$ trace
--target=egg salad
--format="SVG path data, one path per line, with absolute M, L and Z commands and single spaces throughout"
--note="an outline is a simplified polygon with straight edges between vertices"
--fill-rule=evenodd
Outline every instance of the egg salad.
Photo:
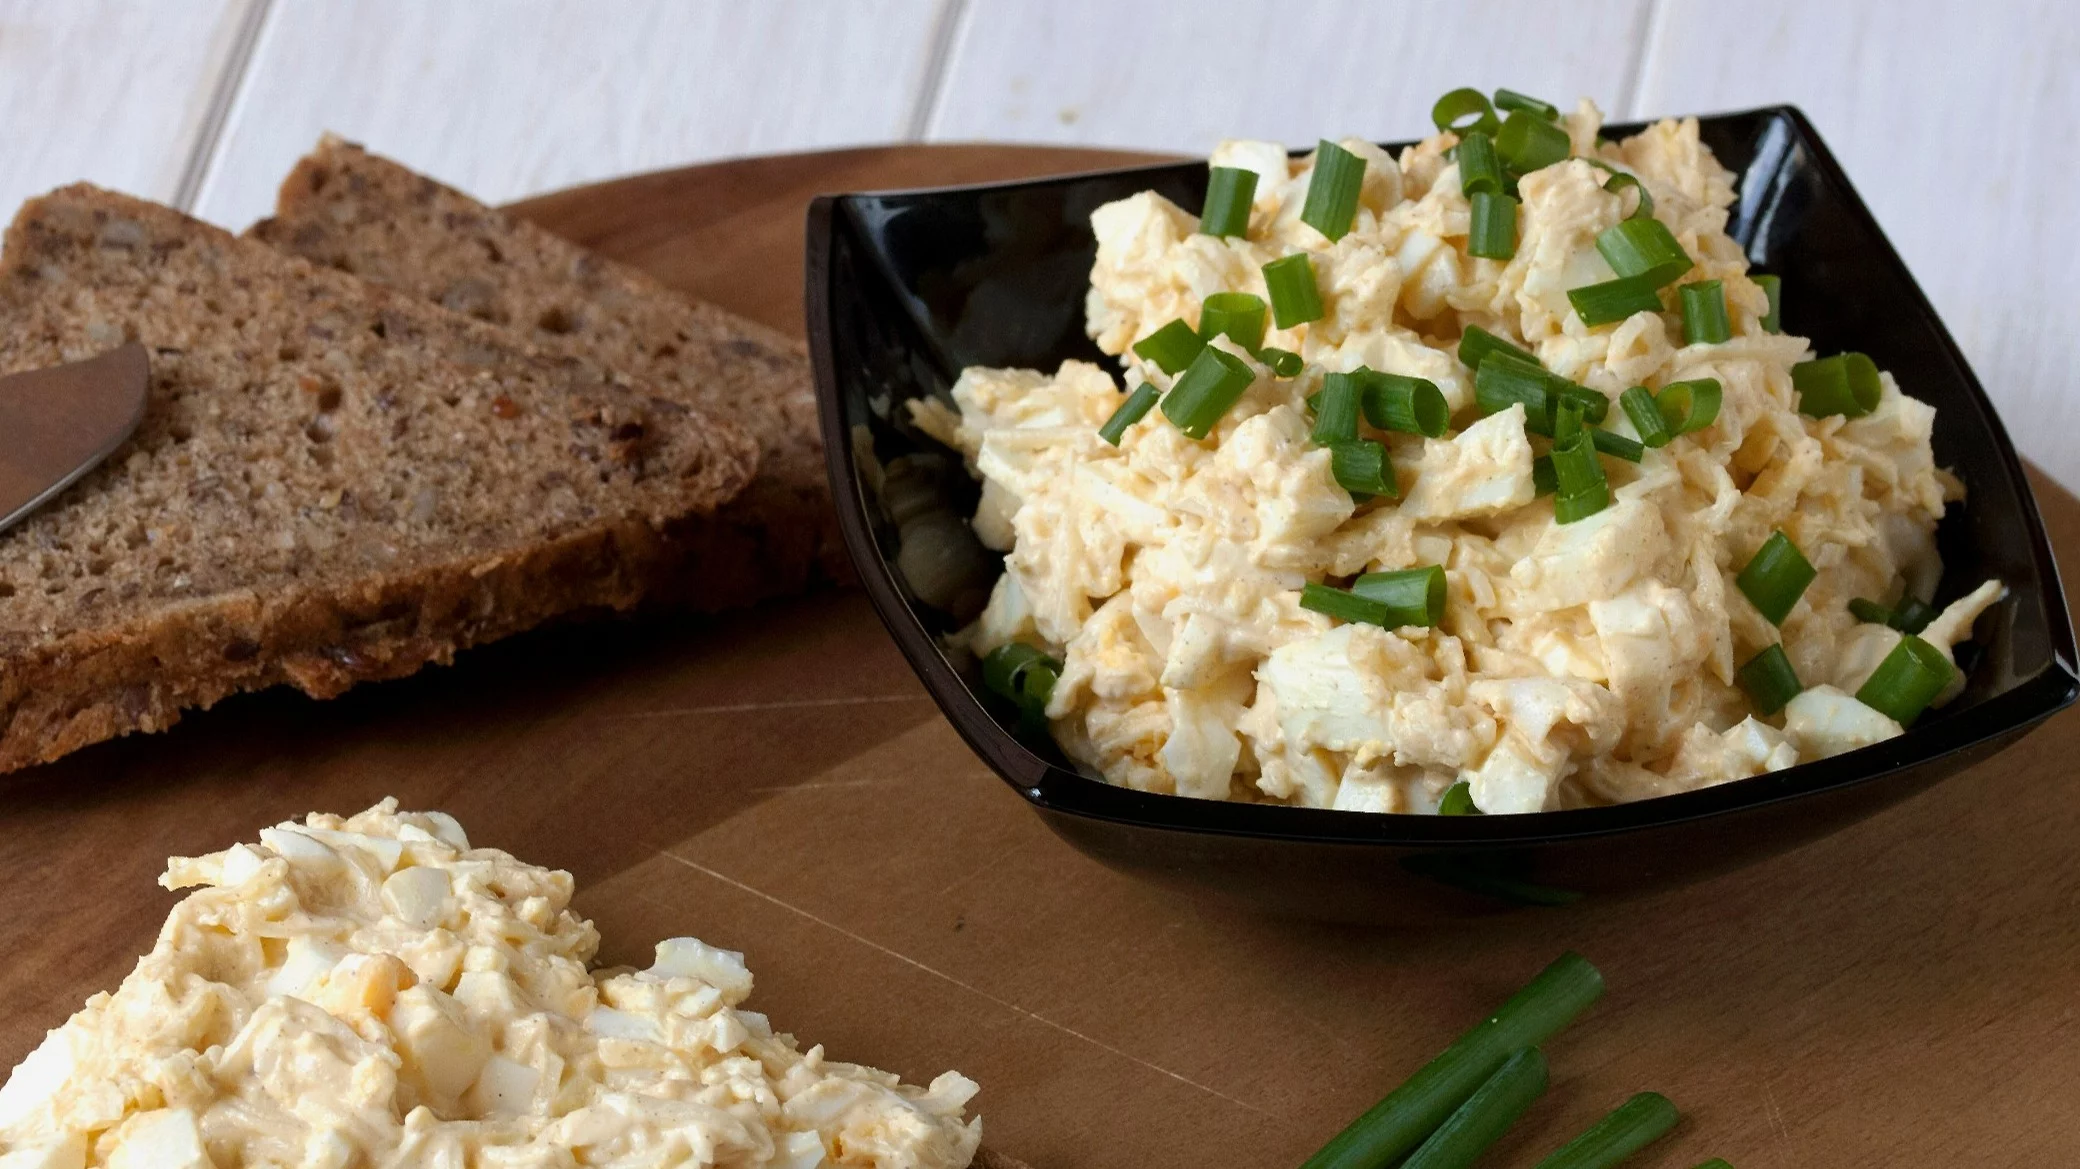
M 1440 134 L 1395 155 L 1353 138 L 1296 158 L 1276 142 L 1226 141 L 1213 153 L 1206 207 L 1197 215 L 1150 191 L 1097 208 L 1086 328 L 1124 375 L 1078 360 L 1051 370 L 967 368 L 944 400 L 912 402 L 914 425 L 963 453 L 982 490 L 973 530 L 1005 563 L 981 618 L 958 637 L 1005 695 L 1028 703 L 1069 757 L 1109 782 L 1151 792 L 1381 812 L 1523 813 L 1636 800 L 1771 772 L 1880 741 L 1961 687 L 1952 652 L 2005 590 L 1988 580 L 1937 612 L 1936 522 L 1964 489 L 1932 456 L 1934 413 L 1861 354 L 1816 354 L 1809 340 L 1781 332 L 1775 278 L 1753 273 L 1727 227 L 1736 189 L 1690 119 L 1667 120 L 1613 143 L 1589 101 L 1567 114 L 1523 95 L 1459 92 L 1439 105 Z
M 950 1071 L 920 1089 L 884 1072 L 825 1059 L 742 1006 L 753 985 L 741 955 L 682 937 L 661 942 L 647 970 L 588 970 L 599 935 L 569 910 L 573 878 L 470 843 L 457 822 L 441 812 L 401 813 L 391 801 L 349 818 L 321 814 L 261 831 L 259 841 L 200 858 L 171 858 L 162 885 L 197 889 L 173 908 L 155 946 L 113 993 L 98 994 L 16 1068 L 0 1092 L 0 1167 L 7 1169 L 176 1169 L 634 1166 L 966 1168 L 977 1149 L 981 1121 L 962 1118 L 977 1085 Z

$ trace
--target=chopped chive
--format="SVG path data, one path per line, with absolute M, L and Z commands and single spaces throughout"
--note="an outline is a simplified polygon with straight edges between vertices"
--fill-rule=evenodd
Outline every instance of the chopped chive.
M 1620 278 L 1567 290 L 1568 300 L 1584 324 L 1592 327 L 1624 320 L 1640 312 L 1659 312 L 1663 308 L 1659 290 L 1663 284 L 1652 274 Z
M 1516 249 L 1518 200 L 1508 195 L 1482 190 L 1469 196 L 1471 212 L 1467 251 L 1470 256 L 1505 261 L 1513 258 Z
M 1480 131 L 1471 131 L 1461 136 L 1456 156 L 1462 193 L 1468 197 L 1481 192 L 1500 194 L 1504 191 L 1505 177 L 1496 154 L 1492 137 Z
M 1445 571 L 1441 566 L 1432 565 L 1411 569 L 1367 573 L 1356 578 L 1350 587 L 1351 592 L 1386 606 L 1391 629 L 1410 626 L 1435 627 L 1441 621 L 1446 601 L 1447 584 Z
M 1059 679 L 1059 665 L 1050 659 L 1045 662 L 1035 663 L 1026 669 L 1022 675 L 1018 700 L 1024 726 L 1030 731 L 1044 732 L 1047 725 L 1046 710 Z
M 1348 233 L 1354 221 L 1366 167 L 1364 159 L 1332 142 L 1321 140 L 1318 147 L 1305 201 L 1300 218 L 1330 240 L 1339 240 Z
M 1467 134 L 1477 132 L 1493 135 L 1500 126 L 1487 96 L 1474 88 L 1461 88 L 1444 94 L 1433 106 L 1432 113 L 1433 123 L 1438 131 L 1458 134 L 1463 138 Z
M 1338 1134 L 1303 1165 L 1302 1169 L 1371 1169 L 1390 1164 L 1420 1145 L 1518 1050 L 1542 1044 L 1554 1036 L 1601 995 L 1604 981 L 1595 967 L 1571 951 L 1560 957 L 1492 1014 L 1463 1034 L 1449 1047 Z
M 1780 625 L 1817 575 L 1817 571 L 1790 538 L 1780 531 L 1773 531 L 1738 575 L 1736 582 L 1739 589 L 1762 615 L 1774 625 Z
M 1650 277 L 1656 288 L 1671 283 L 1693 266 L 1694 262 L 1666 226 L 1654 218 L 1628 218 L 1598 234 L 1596 248 L 1619 277 Z
M 1313 582 L 1305 582 L 1298 602 L 1302 608 L 1317 612 L 1348 623 L 1358 623 L 1384 626 L 1386 618 L 1385 606 L 1345 590 Z
M 1580 402 L 1556 398 L 1554 408 L 1554 421 L 1553 436 L 1556 443 L 1567 439 L 1583 431 L 1583 411 Z
M 1643 386 L 1633 386 L 1620 395 L 1620 404 L 1638 434 L 1643 445 L 1652 448 L 1664 447 L 1671 440 L 1672 433 L 1651 392 Z
M 1656 397 L 1656 405 L 1671 435 L 1678 436 L 1694 432 L 1712 424 L 1716 419 L 1721 406 L 1722 390 L 1720 383 L 1711 377 L 1668 383 Z
M 1470 791 L 1470 784 L 1466 781 L 1462 780 L 1451 784 L 1440 798 L 1437 815 L 1449 816 L 1479 815 L 1483 814 L 1473 800 Z
M 1021 713 L 1021 724 L 1028 731 L 1044 731 L 1046 724 L 1045 710 L 1059 676 L 1061 663 L 1033 646 L 1018 642 L 1009 642 L 989 652 L 982 661 L 981 670 L 985 688 L 1014 703 Z
M 1912 634 L 1905 634 L 1855 695 L 1858 700 L 1904 726 L 1910 724 L 1937 698 L 1952 679 L 1955 669 L 1944 653 L 1928 642 Z
M 1798 409 L 1813 418 L 1837 414 L 1854 419 L 1868 414 L 1878 406 L 1882 390 L 1877 368 L 1869 356 L 1856 352 L 1848 352 L 1829 357 L 1798 363 L 1791 370 L 1794 385 L 1799 394 Z
M 1535 497 L 1543 497 L 1557 493 L 1557 477 L 1552 458 L 1549 454 L 1536 456 L 1533 461 L 1533 476 Z
M 1903 600 L 1893 616 L 1892 626 L 1906 634 L 1919 634 L 1939 615 L 1939 611 L 1930 605 L 1910 596 Z
M 1288 350 L 1267 346 L 1258 350 L 1257 355 L 1258 359 L 1270 368 L 1278 378 L 1292 378 L 1298 376 L 1305 367 L 1304 359 L 1298 354 Z
M 1255 191 L 1260 176 L 1250 168 L 1210 167 L 1208 188 L 1198 229 L 1202 233 L 1217 237 L 1239 236 L 1246 237 Z
M 1731 331 L 1722 283 L 1717 280 L 1706 280 L 1683 285 L 1678 289 L 1681 303 L 1685 344 L 1720 344 L 1731 339 Z
M 1750 278 L 1765 291 L 1767 297 L 1768 311 L 1760 320 L 1761 327 L 1768 333 L 1777 334 L 1782 333 L 1780 309 L 1781 278 L 1774 275 L 1756 275 Z
M 1495 108 L 1504 111 L 1530 113 L 1549 121 L 1559 118 L 1558 108 L 1551 103 L 1505 88 L 1498 88 L 1494 93 L 1493 103 Z
M 1254 373 L 1245 362 L 1209 344 L 1178 379 L 1159 405 L 1162 411 L 1186 436 L 1203 440 L 1215 425 L 1236 403 L 1254 381 Z
M 1898 628 L 1895 624 L 1897 617 L 1892 610 L 1880 603 L 1861 597 L 1851 599 L 1847 607 L 1849 612 L 1860 622 Z
M 1713 1158 L 1694 1167 L 1694 1169 L 1735 1169 L 1732 1165 L 1722 1158 Z
M 1449 407 L 1439 388 L 1428 379 L 1361 369 L 1360 374 L 1364 384 L 1363 407 L 1366 420 L 1377 428 L 1434 438 L 1443 436 L 1449 424 Z
M 1254 353 L 1261 344 L 1266 328 L 1266 306 L 1262 299 L 1250 293 L 1225 291 L 1208 295 L 1202 303 L 1199 334 L 1206 342 L 1224 333 L 1243 349 Z
M 1608 485 L 1592 441 L 1584 433 L 1578 432 L 1568 438 L 1554 443 L 1552 454 L 1556 486 L 1555 513 L 1558 524 L 1569 524 L 1596 514 L 1608 507 L 1610 500 Z
M 1517 1051 L 1479 1089 L 1432 1133 L 1402 1165 L 1400 1169 L 1467 1169 L 1501 1136 L 1544 1091 L 1548 1081 L 1547 1062 L 1537 1047 Z
M 1802 691 L 1803 687 L 1779 642 L 1770 645 L 1743 664 L 1736 673 L 1736 681 L 1749 696 L 1757 713 L 1765 717 L 1775 714 Z
M 1313 266 L 1307 252 L 1298 252 L 1264 264 L 1262 271 L 1269 295 L 1274 323 L 1281 330 L 1320 319 L 1325 314 Z
M 1145 416 L 1160 396 L 1158 389 L 1151 383 L 1144 382 L 1135 388 L 1100 428 L 1099 435 L 1103 441 L 1116 447 L 1121 441 L 1126 430 Z
M 1576 403 L 1583 413 L 1584 421 L 1592 426 L 1602 423 L 1608 415 L 1610 403 L 1608 397 L 1600 392 L 1549 374 L 1555 392 L 1559 399 Z
M 1359 375 L 1352 373 L 1333 372 L 1326 375 L 1314 407 L 1316 419 L 1311 435 L 1312 442 L 1323 445 L 1356 440 L 1359 436 L 1359 421 L 1363 391 Z
M 1532 114 L 1520 110 L 1509 113 L 1496 135 L 1495 144 L 1497 153 L 1510 170 L 1518 174 L 1527 174 L 1567 159 L 1571 152 L 1571 141 L 1566 131 Z
M 1626 1159 L 1667 1133 L 1679 1120 L 1679 1112 L 1666 1097 L 1654 1092 L 1642 1092 L 1632 1097 L 1579 1136 L 1538 1163 L 1537 1169 L 1613 1169 Z
M 1634 463 L 1643 461 L 1645 447 L 1642 443 L 1605 429 L 1597 428 L 1588 431 L 1594 446 L 1599 452 Z
M 1360 500 L 1378 496 L 1399 498 L 1399 490 L 1392 462 L 1384 446 L 1375 441 L 1361 439 L 1334 443 L 1329 446 L 1332 459 L 1332 474 L 1340 486 Z
M 1484 415 L 1501 412 L 1520 402 L 1525 408 L 1527 432 L 1551 436 L 1554 426 L 1554 396 L 1550 390 L 1550 375 L 1543 368 L 1499 352 L 1485 358 L 1477 369 L 1475 379 L 1475 403 Z
M 1176 375 L 1188 366 L 1206 342 L 1184 320 L 1178 319 L 1170 322 L 1133 345 L 1132 349 L 1135 354 L 1151 362 L 1167 374 Z
M 1611 167 L 1607 164 L 1599 164 L 1612 175 L 1603 183 L 1603 189 L 1616 195 L 1622 200 L 1622 192 L 1628 188 L 1634 190 L 1637 196 L 1635 208 L 1626 218 L 1631 219 L 1652 218 L 1655 203 L 1649 190 L 1637 176 Z
M 1539 361 L 1533 354 L 1476 325 L 1468 325 L 1463 330 L 1457 351 L 1460 362 L 1469 368 L 1477 370 L 1487 356 L 1497 353 L 1507 354 L 1533 366 L 1540 366 Z

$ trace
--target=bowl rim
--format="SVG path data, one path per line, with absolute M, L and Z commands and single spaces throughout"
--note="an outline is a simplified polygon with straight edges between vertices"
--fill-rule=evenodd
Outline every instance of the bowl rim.
M 2080 698 L 2080 657 L 2059 573 L 2033 489 L 2004 424 L 1951 333 L 1810 120 L 1793 104 L 1700 115 L 1697 120 L 1778 117 L 1789 121 L 1826 179 L 1848 193 L 1848 210 L 1876 242 L 1879 258 L 1904 277 L 1903 294 L 1958 370 L 2002 469 L 2022 500 L 2029 554 L 2042 582 L 2050 655 L 2043 668 L 1970 712 L 1855 751 L 1762 775 L 1623 804 L 1522 814 L 1459 817 L 1352 811 L 1189 798 L 1120 787 L 1050 764 L 1004 729 L 950 664 L 903 596 L 871 528 L 846 421 L 841 416 L 834 344 L 831 252 L 838 216 L 853 200 L 1017 191 L 1168 170 L 1196 161 L 1190 156 L 1123 167 L 1104 167 L 1028 179 L 828 194 L 813 197 L 806 218 L 805 316 L 824 450 L 841 532 L 875 612 L 940 709 L 969 747 L 1027 802 L 1044 812 L 1176 832 L 1276 840 L 1449 849 L 1517 847 L 1593 839 L 1725 816 L 1874 783 L 2028 730 Z M 1605 128 L 1618 133 L 1634 132 L 1645 123 L 1619 123 Z

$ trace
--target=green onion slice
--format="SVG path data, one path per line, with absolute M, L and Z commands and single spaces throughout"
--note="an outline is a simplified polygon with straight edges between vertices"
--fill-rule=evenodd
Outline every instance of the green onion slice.
M 1598 234 L 1596 245 L 1599 252 L 1619 277 L 1651 277 L 1656 288 L 1671 283 L 1692 267 L 1694 262 L 1666 226 L 1655 218 L 1628 218 Z
M 1363 394 L 1363 385 L 1358 374 L 1333 372 L 1326 375 L 1314 406 L 1316 418 L 1311 437 L 1315 443 L 1325 445 L 1356 440 L 1359 436 L 1358 424 Z
M 1477 370 L 1488 355 L 1499 353 L 1506 354 L 1534 366 L 1540 366 L 1539 361 L 1533 354 L 1476 325 L 1468 325 L 1463 330 L 1457 351 L 1460 362 L 1469 368 Z
M 1851 600 L 1846 608 L 1859 622 L 1895 627 L 1896 615 L 1892 610 L 1882 604 L 1866 598 L 1859 597 Z
M 1642 1092 L 1632 1097 L 1589 1129 L 1538 1163 L 1537 1169 L 1612 1169 L 1671 1130 L 1679 1119 L 1679 1112 L 1666 1097 L 1654 1092 Z
M 1773 643 L 1740 666 L 1736 674 L 1736 681 L 1748 695 L 1757 713 L 1765 717 L 1775 714 L 1802 691 L 1803 687 L 1780 643 Z
M 1772 334 L 1782 333 L 1780 307 L 1781 278 L 1774 275 L 1755 275 L 1750 278 L 1765 291 L 1767 297 L 1768 311 L 1761 319 L 1760 324 L 1765 331 Z
M 1672 437 L 1671 429 L 1661 413 L 1651 392 L 1643 386 L 1633 386 L 1620 395 L 1620 404 L 1638 434 L 1643 445 L 1652 448 L 1665 447 Z
M 1910 724 L 1937 698 L 1952 679 L 1955 669 L 1943 652 L 1917 636 L 1906 633 L 1855 695 L 1857 699 L 1904 726 Z
M 1559 118 L 1559 110 L 1551 103 L 1505 88 L 1498 88 L 1494 93 L 1493 105 L 1496 109 L 1512 112 L 1523 111 L 1551 121 Z
M 1731 328 L 1722 283 L 1716 279 L 1682 285 L 1679 290 L 1683 319 L 1684 344 L 1721 344 L 1731 339 Z
M 1644 444 L 1611 431 L 1599 428 L 1588 431 L 1594 446 L 1601 453 L 1633 463 L 1643 462 L 1645 448 Z
M 1772 533 L 1736 578 L 1738 588 L 1770 623 L 1779 626 L 1817 575 L 1817 571 L 1788 536 L 1779 530 Z
M 1694 1169 L 1735 1169 L 1732 1165 L 1722 1158 L 1713 1158 L 1694 1167 Z
M 1026 670 L 1036 664 L 1049 664 L 1058 669 L 1060 664 L 1038 648 L 1022 642 L 1009 642 L 990 651 L 982 660 L 982 675 L 985 686 L 993 693 L 1015 700 L 1023 693 L 1022 676 Z
M 1250 168 L 1210 167 L 1208 188 L 1199 225 L 1199 232 L 1217 237 L 1238 236 L 1246 237 L 1255 191 L 1260 176 Z
M 1448 1048 L 1328 1142 L 1301 1169 L 1372 1169 L 1391 1164 L 1423 1142 L 1518 1050 L 1543 1044 L 1601 996 L 1604 981 L 1595 967 L 1571 951 L 1554 962 L 1490 1016 L 1463 1034 Z
M 1467 1169 L 1513 1124 L 1545 1090 L 1549 1078 L 1546 1060 L 1537 1048 L 1515 1052 L 1476 1092 L 1435 1130 L 1402 1165 L 1400 1169 Z
M 1202 303 L 1199 334 L 1205 342 L 1224 334 L 1245 350 L 1255 352 L 1261 344 L 1266 330 L 1266 306 L 1262 299 L 1250 293 L 1225 291 L 1208 295 Z
M 1154 364 L 1164 372 L 1174 376 L 1189 366 L 1206 341 L 1182 320 L 1178 319 L 1170 322 L 1133 345 L 1132 349 L 1135 354 Z
M 1557 522 L 1564 524 L 1573 523 L 1598 513 L 1608 507 L 1610 500 L 1608 484 L 1596 455 L 1594 443 L 1582 431 L 1554 443 L 1552 454 L 1556 486 L 1555 513 Z
M 1427 379 L 1362 369 L 1358 373 L 1364 385 L 1363 408 L 1366 420 L 1377 428 L 1434 438 L 1443 436 L 1449 424 L 1449 406 L 1435 383 Z
M 1472 799 L 1469 782 L 1461 780 L 1451 784 L 1440 798 L 1437 815 L 1448 816 L 1479 815 L 1483 814 Z
M 1533 474 L 1535 497 L 1542 497 L 1557 493 L 1557 477 L 1550 454 L 1536 456 L 1533 461 Z
M 1565 130 L 1531 113 L 1519 110 L 1510 113 L 1496 135 L 1495 144 L 1497 153 L 1510 170 L 1521 176 L 1567 159 L 1571 152 L 1571 140 Z
M 1573 402 L 1582 410 L 1584 421 L 1592 426 L 1602 423 L 1608 415 L 1610 405 L 1609 398 L 1601 392 L 1577 384 L 1554 375 L 1549 375 L 1555 392 L 1560 400 Z
M 1162 398 L 1160 405 L 1163 414 L 1185 434 L 1194 439 L 1204 439 L 1215 425 L 1251 386 L 1255 373 L 1241 360 L 1209 344 L 1178 379 L 1169 393 Z
M 1791 369 L 1793 383 L 1799 394 L 1798 409 L 1813 418 L 1837 415 L 1854 418 L 1869 414 L 1878 405 L 1882 389 L 1878 371 L 1872 359 L 1862 353 L 1850 352 L 1799 363 Z
M 1514 258 L 1517 241 L 1517 217 L 1519 201 L 1509 195 L 1481 190 L 1469 196 L 1471 215 L 1467 251 L 1472 256 L 1504 261 Z
M 1399 491 L 1394 469 L 1385 447 L 1376 441 L 1361 439 L 1330 444 L 1333 476 L 1341 487 L 1360 500 L 1378 496 L 1398 499 Z
M 1484 415 L 1505 411 L 1513 404 L 1521 403 L 1525 406 L 1526 431 L 1551 437 L 1554 429 L 1554 396 L 1550 391 L 1551 377 L 1543 368 L 1508 354 L 1499 352 L 1485 357 L 1475 373 L 1475 403 Z
M 1299 603 L 1302 608 L 1321 613 L 1347 623 L 1359 623 L 1385 626 L 1387 617 L 1384 605 L 1342 589 L 1313 582 L 1303 584 Z
M 1556 443 L 1567 439 L 1583 431 L 1583 411 L 1580 402 L 1556 398 L 1554 408 L 1554 421 L 1553 436 Z
M 1445 607 L 1447 586 L 1445 570 L 1440 566 L 1432 565 L 1412 569 L 1366 573 L 1353 580 L 1350 591 L 1355 594 L 1387 606 L 1390 628 L 1413 626 L 1435 627 L 1441 621 Z
M 1496 154 L 1493 139 L 1489 134 L 1478 131 L 1470 131 L 1461 137 L 1456 156 L 1459 169 L 1462 194 L 1469 196 L 1482 192 L 1501 194 L 1505 188 L 1505 176 Z
M 1720 409 L 1722 398 L 1722 387 L 1715 378 L 1703 378 L 1668 383 L 1656 397 L 1657 407 L 1672 437 L 1703 429 L 1715 421 Z
M 1119 445 L 1126 430 L 1145 416 L 1156 402 L 1161 392 L 1151 383 L 1144 382 L 1135 388 L 1100 428 L 1099 433 L 1102 440 L 1115 447 Z
M 1320 319 L 1324 313 L 1313 266 L 1307 252 L 1298 252 L 1267 263 L 1262 269 L 1269 296 L 1274 324 L 1281 330 Z
M 1906 597 L 1893 615 L 1892 626 L 1905 634 L 1919 634 L 1939 615 L 1939 610 L 1917 598 Z
M 1433 106 L 1432 115 L 1433 123 L 1440 132 L 1451 132 L 1463 137 L 1468 133 L 1479 132 L 1492 136 L 1500 126 L 1487 96 L 1480 91 L 1469 87 L 1447 92 Z
M 1354 221 L 1366 167 L 1364 159 L 1332 142 L 1321 140 L 1318 147 L 1305 201 L 1300 218 L 1333 242 L 1348 233 Z
M 1663 308 L 1659 290 L 1665 282 L 1655 274 L 1617 278 L 1568 290 L 1567 297 L 1583 323 L 1592 327 L 1624 320 L 1640 312 L 1659 312 Z
M 1603 184 L 1603 189 L 1622 198 L 1622 192 L 1630 187 L 1636 194 L 1637 198 L 1634 210 L 1624 218 L 1630 219 L 1651 218 L 1653 214 L 1654 202 L 1650 191 L 1638 177 L 1599 159 L 1583 159 L 1589 164 L 1607 172 L 1610 176 Z
M 1258 350 L 1257 355 L 1258 359 L 1270 368 L 1278 378 L 1292 378 L 1298 376 L 1305 367 L 1304 359 L 1298 354 L 1288 350 L 1267 346 Z

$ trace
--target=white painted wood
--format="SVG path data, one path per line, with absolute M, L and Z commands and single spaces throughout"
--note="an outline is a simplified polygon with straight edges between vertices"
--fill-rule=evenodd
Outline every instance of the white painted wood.
M 1429 111 L 1437 96 L 1459 86 L 1508 86 L 1568 105 L 1585 95 L 1609 111 L 1627 104 L 1649 11 L 1647 0 L 1570 0 L 1566 3 L 1507 0 L 1348 0 L 1334 4 L 1299 4 L 1284 0 L 1210 0 L 1128 4 L 1112 0 L 974 0 L 959 25 L 928 137 L 1081 143 L 1205 152 L 1223 137 L 1255 137 L 1301 145 L 1347 134 L 1394 141 L 1432 133 Z
M 1737 14 L 1723 4 L 1667 0 L 1644 71 L 1635 113 L 1687 112 L 1792 102 L 1812 118 L 1967 353 L 2021 449 L 2068 485 L 2080 484 L 2080 331 L 2073 318 L 2080 301 L 2080 214 L 2074 195 L 2074 125 L 2080 118 L 2080 6 L 2065 0 L 1984 0 L 1969 4 L 1914 0 L 1854 4 L 1801 0 L 1745 0 Z M 1914 371 L 1898 370 L 1901 382 L 1911 391 Z
M 939 0 L 654 0 L 428 3 L 421 0 L 276 0 L 196 206 L 203 217 L 237 229 L 269 211 L 282 176 L 325 130 L 333 130 L 489 200 L 500 201 L 572 184 L 725 156 L 786 151 L 902 138 L 931 69 Z
M 208 112 L 216 81 L 228 66 L 248 0 L 0 0 L 0 217 L 9 217 L 22 199 L 79 179 L 161 200 L 173 200 Z

